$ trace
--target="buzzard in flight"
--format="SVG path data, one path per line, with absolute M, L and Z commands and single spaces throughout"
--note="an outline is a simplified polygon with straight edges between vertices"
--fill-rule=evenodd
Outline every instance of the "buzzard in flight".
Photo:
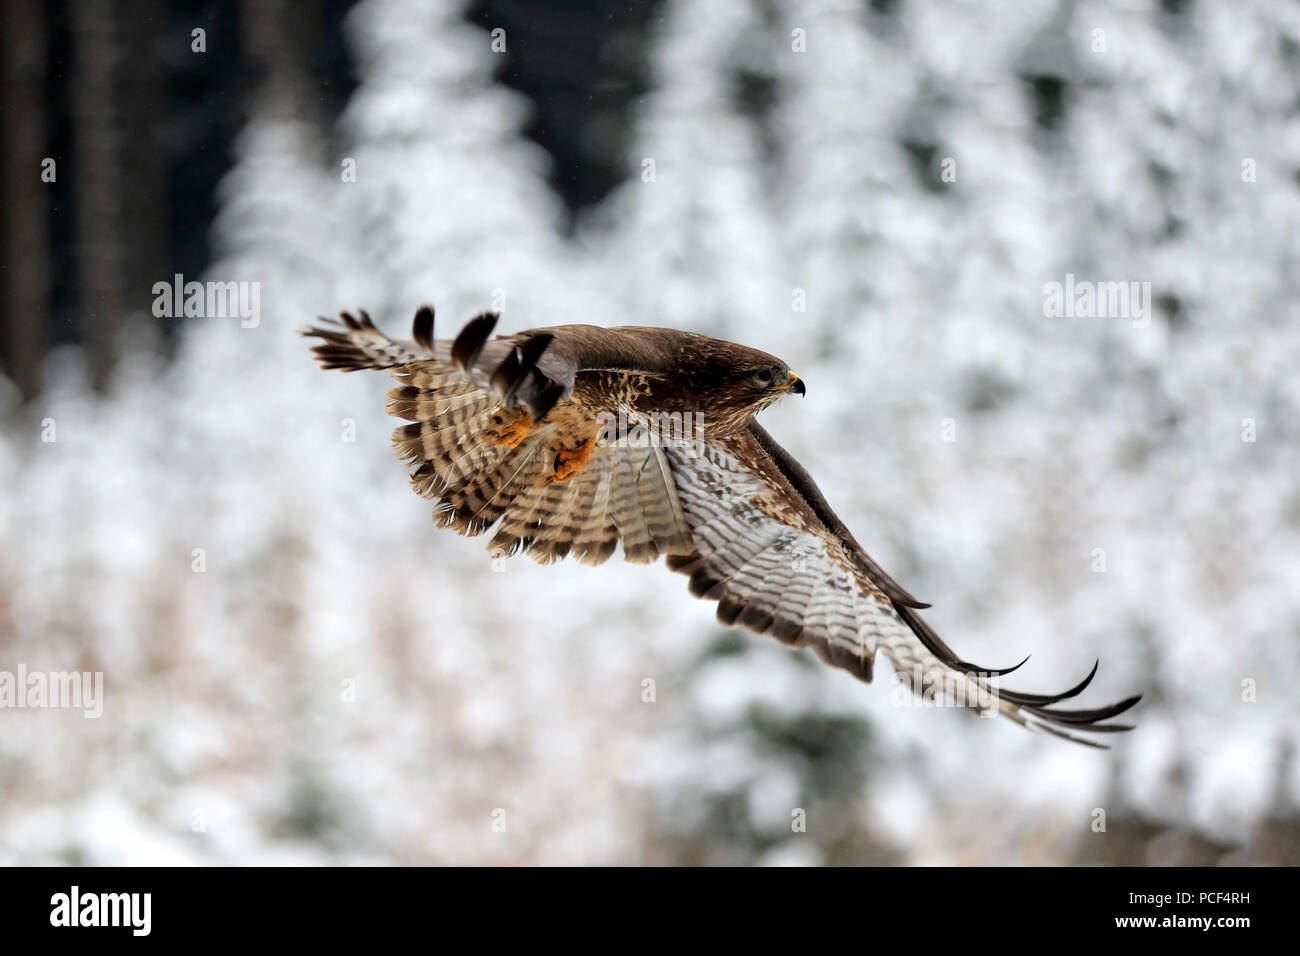
M 626 561 L 649 563 L 666 554 L 669 567 L 688 576 L 691 593 L 717 602 L 718 620 L 772 636 L 792 647 L 810 646 L 823 661 L 870 682 L 875 655 L 882 652 L 919 694 L 941 696 L 1077 742 L 1101 746 L 1080 734 L 1132 729 L 1105 721 L 1133 707 L 1139 696 L 1093 710 L 1056 707 L 1088 686 L 1097 668 L 1070 690 L 1050 695 L 1020 693 L 995 686 L 1003 671 L 980 668 L 959 658 L 916 613 L 929 605 L 917 601 L 871 559 L 830 507 L 805 469 L 756 422 L 755 414 L 787 394 L 804 395 L 805 385 L 781 360 L 758 350 L 688 332 L 657 328 L 567 325 L 490 338 L 498 316 L 488 312 L 470 321 L 454 340 L 434 340 L 432 308 L 417 311 L 411 343 L 381 334 L 364 311 L 302 332 L 321 341 L 312 350 L 323 369 L 390 369 L 400 385 L 390 391 L 387 410 L 408 423 L 396 429 L 392 440 L 418 494 L 436 500 L 435 521 L 470 536 L 496 528 L 489 547 L 496 554 L 526 552 L 542 563 L 572 554 L 587 565 L 605 562 L 621 543 Z

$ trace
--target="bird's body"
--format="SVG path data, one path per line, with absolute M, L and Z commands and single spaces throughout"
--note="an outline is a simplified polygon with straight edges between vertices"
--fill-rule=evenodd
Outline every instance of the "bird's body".
M 425 308 L 416 317 L 413 343 L 397 342 L 380 333 L 365 315 L 303 333 L 323 340 L 313 351 L 324 368 L 390 369 L 400 385 L 389 393 L 388 411 L 408 423 L 396 429 L 393 442 L 418 494 L 436 500 L 435 521 L 466 535 L 494 531 L 489 547 L 497 554 L 524 552 L 544 563 L 572 555 L 586 564 L 602 564 L 621 546 L 627 561 L 650 562 L 665 554 L 670 568 L 689 576 L 692 593 L 718 602 L 718 618 L 798 647 L 809 646 L 826 662 L 869 682 L 876 653 L 884 653 L 919 693 L 960 699 L 976 709 L 1001 713 L 1022 724 L 1087 743 L 1073 731 L 1103 732 L 1129 728 L 1101 722 L 1133 706 L 1137 697 L 1095 710 L 1062 710 L 1052 705 L 1080 693 L 1093 676 L 1060 695 L 1032 695 L 997 689 L 998 672 L 976 667 L 959 659 L 917 615 L 922 605 L 879 568 L 834 513 L 806 471 L 755 420 L 757 412 L 789 393 L 804 394 L 804 384 L 781 360 L 767 353 L 689 332 L 645 327 L 555 326 L 489 339 L 497 317 L 488 313 L 470 322 L 454 341 L 432 339 L 433 312 Z

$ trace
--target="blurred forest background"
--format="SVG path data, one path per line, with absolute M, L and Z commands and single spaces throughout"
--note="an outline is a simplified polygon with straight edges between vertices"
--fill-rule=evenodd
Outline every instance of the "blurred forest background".
M 1259 0 L 933 0 L 562 2 L 415 0 L 6 0 L 3 32 L 0 302 L 0 670 L 103 671 L 105 711 L 0 710 L 0 863 L 1300 863 L 1300 330 L 1300 4 Z M 874 558 L 933 608 L 926 616 L 964 658 L 1005 665 L 1033 653 L 1018 682 L 1031 690 L 1065 687 L 1102 659 L 1092 702 L 1144 691 L 1135 731 L 1099 753 L 948 709 L 899 708 L 886 667 L 870 688 L 769 640 L 722 628 L 664 567 L 492 565 L 482 541 L 437 532 L 389 451 L 384 377 L 323 375 L 293 332 L 314 317 L 361 306 L 399 334 L 424 301 L 436 304 L 443 334 L 479 310 L 501 305 L 504 331 L 565 322 L 670 325 L 741 341 L 782 356 L 808 381 L 808 398 L 765 412 L 766 426 L 803 461 Z M 1043 287 L 1077 278 L 1152 283 L 1151 322 L 1045 317 Z M 154 283 L 194 278 L 259 284 L 260 320 L 154 317 Z

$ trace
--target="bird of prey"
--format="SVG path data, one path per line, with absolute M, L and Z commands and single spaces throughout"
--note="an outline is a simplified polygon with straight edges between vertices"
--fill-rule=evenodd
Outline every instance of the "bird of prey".
M 1091 710 L 1055 706 L 1081 693 L 1098 670 L 1061 694 L 1027 694 L 998 687 L 998 678 L 1016 668 L 992 670 L 965 662 L 917 614 L 925 607 L 876 565 L 831 508 L 808 473 L 756 420 L 756 413 L 788 394 L 805 395 L 805 384 L 780 359 L 761 351 L 693 333 L 660 328 L 565 325 L 491 337 L 499 316 L 487 312 L 471 320 L 454 340 L 434 340 L 434 311 L 425 305 L 415 315 L 412 341 L 393 340 L 378 330 L 365 311 L 303 330 L 320 365 L 329 370 L 389 369 L 400 385 L 389 392 L 387 412 L 409 423 L 397 428 L 392 440 L 418 494 L 435 500 L 435 522 L 469 536 L 495 529 L 489 548 L 496 555 L 525 552 L 544 564 L 572 554 L 584 564 L 601 564 L 621 545 L 626 561 L 649 563 L 666 554 L 668 567 L 687 576 L 692 594 L 717 602 L 718 620 L 772 636 L 791 647 L 811 647 L 823 661 L 869 683 L 876 654 L 883 654 L 918 694 L 961 703 L 1089 746 L 1103 745 L 1083 735 L 1128 730 L 1129 726 L 1105 722 L 1134 706 L 1139 696 Z

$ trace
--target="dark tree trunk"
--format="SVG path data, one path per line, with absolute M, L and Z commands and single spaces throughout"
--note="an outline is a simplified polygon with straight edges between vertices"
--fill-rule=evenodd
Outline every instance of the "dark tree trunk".
M 159 0 L 134 3 L 76 3 L 71 5 L 75 68 L 72 99 L 79 276 L 81 336 L 93 385 L 104 389 L 111 374 L 119 332 L 129 317 L 151 317 L 152 283 L 169 277 L 165 269 L 166 227 L 165 183 L 156 135 L 162 110 L 158 41 L 162 26 Z
M 80 291 L 79 312 L 81 338 L 93 384 L 102 388 L 111 370 L 111 348 L 127 300 L 122 280 L 125 269 L 126 250 L 121 242 L 120 227 L 127 186 L 120 162 L 119 133 L 120 127 L 113 87 L 121 51 L 114 3 L 81 3 L 72 5 L 74 63 L 72 101 L 74 160 L 76 166 L 75 197 L 77 246 L 76 257 Z
M 0 272 L 0 300 L 4 305 L 0 320 L 0 347 L 6 372 L 25 397 L 31 397 L 40 386 L 40 365 L 43 352 L 43 331 L 48 327 L 49 307 L 47 191 L 53 187 L 41 181 L 42 163 L 46 156 L 46 135 L 44 101 L 45 33 L 41 0 L 7 0 L 2 33 L 4 69 L 0 82 L 0 100 L 3 104 L 4 175 L 0 188 L 4 212 L 3 268 Z M 60 163 L 56 172 L 64 174 L 67 168 Z

